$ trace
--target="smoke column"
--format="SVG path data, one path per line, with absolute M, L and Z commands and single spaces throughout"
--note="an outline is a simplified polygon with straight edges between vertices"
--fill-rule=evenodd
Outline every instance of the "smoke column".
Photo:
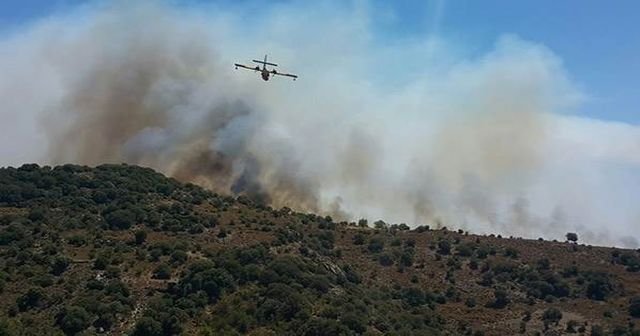
M 251 8 L 181 7 L 144 3 L 128 6 L 120 4 L 88 7 L 27 25 L 3 37 L 0 53 L 0 97 L 3 101 L 1 133 L 1 164 L 17 165 L 29 161 L 52 164 L 71 162 L 90 165 L 124 162 L 152 167 L 184 181 L 194 182 L 222 193 L 247 194 L 276 206 L 285 206 L 351 220 L 364 217 L 395 223 L 443 225 L 477 232 L 560 239 L 567 231 L 577 231 L 584 242 L 634 246 L 639 238 L 633 229 L 640 215 L 633 201 L 640 197 L 640 130 L 637 126 L 584 118 L 571 114 L 584 98 L 564 70 L 560 59 L 545 47 L 510 35 L 499 38 L 490 52 L 472 57 L 437 35 L 421 40 L 380 43 L 371 26 L 372 15 L 366 3 L 345 4 L 339 3 L 277 5 L 247 20 Z M 260 57 L 263 50 L 285 70 L 302 75 L 296 83 L 277 77 L 266 83 L 249 71 L 235 71 L 232 64 Z

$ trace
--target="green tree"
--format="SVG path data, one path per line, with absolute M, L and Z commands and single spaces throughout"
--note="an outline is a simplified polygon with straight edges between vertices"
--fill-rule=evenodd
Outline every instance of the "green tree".
M 450 254 L 451 250 L 451 245 L 449 241 L 447 240 L 440 240 L 438 243 L 438 253 L 443 255 L 447 255 Z
M 26 311 L 30 309 L 38 306 L 42 300 L 43 300 L 44 296 L 43 292 L 39 289 L 31 288 L 24 294 L 16 299 L 16 303 L 20 311 Z
M 369 243 L 367 247 L 367 248 L 370 252 L 375 253 L 381 252 L 384 248 L 384 242 L 382 238 L 378 237 L 373 237 L 375 238 L 370 239 Z
M 493 303 L 491 305 L 492 308 L 496 308 L 498 309 L 506 307 L 508 305 L 510 301 L 507 291 L 503 289 L 495 289 L 494 291 L 494 295 L 495 299 Z
M 181 250 L 175 250 L 171 255 L 171 259 L 173 262 L 181 264 L 187 261 L 188 257 L 187 253 L 185 251 Z
M 601 273 L 596 273 L 588 275 L 587 295 L 590 299 L 602 301 L 613 291 L 613 286 L 607 274 Z
M 63 256 L 56 256 L 53 261 L 51 265 L 51 273 L 57 276 L 58 276 L 65 272 L 70 262 L 69 259 Z
M 144 230 L 137 230 L 134 235 L 136 244 L 139 245 L 143 244 L 146 240 L 147 236 L 147 232 Z
M 162 263 L 155 268 L 153 272 L 153 277 L 157 279 L 161 279 L 165 280 L 171 278 L 171 269 L 169 265 Z
M 383 253 L 385 254 L 381 254 L 378 259 L 381 266 L 389 266 L 393 265 L 393 258 L 387 253 Z
M 64 309 L 58 316 L 56 321 L 59 327 L 68 335 L 74 335 L 79 332 L 85 329 L 90 325 L 92 317 L 84 308 L 75 306 L 71 306 Z
M 136 325 L 132 334 L 132 336 L 163 336 L 163 328 L 161 323 L 150 317 L 146 316 L 140 319 Z
M 629 302 L 629 313 L 632 317 L 639 318 L 640 318 L 640 296 L 636 296 L 636 297 L 631 298 Z
M 359 233 L 358 233 L 357 234 L 353 236 L 353 244 L 356 245 L 363 245 L 365 242 L 365 237 L 363 234 Z
M 561 311 L 558 309 L 554 307 L 546 309 L 541 317 L 546 329 L 551 324 L 557 325 L 560 321 L 561 320 L 563 315 Z
M 124 209 L 120 209 L 108 213 L 104 218 L 107 223 L 111 229 L 118 229 L 120 230 L 129 229 L 135 222 L 136 215 L 132 211 Z

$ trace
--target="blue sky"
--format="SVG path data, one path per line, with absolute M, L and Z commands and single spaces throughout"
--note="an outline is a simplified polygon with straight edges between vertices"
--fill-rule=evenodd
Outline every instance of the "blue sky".
M 571 78 L 589 98 L 581 107 L 578 113 L 595 118 L 640 124 L 640 25 L 637 20 L 640 12 L 640 1 L 626 0 L 611 2 L 595 0 L 547 0 L 525 1 L 501 0 L 472 1 L 452 0 L 432 0 L 396 1 L 372 0 L 372 6 L 381 17 L 392 12 L 395 20 L 382 20 L 374 22 L 376 30 L 385 38 L 407 38 L 424 36 L 436 32 L 445 38 L 463 43 L 471 52 L 482 54 L 492 47 L 498 37 L 503 34 L 514 34 L 526 40 L 545 45 L 561 58 Z M 28 22 L 63 11 L 88 1 L 82 0 L 4 0 L 0 5 L 0 31 L 14 30 Z M 233 6 L 234 0 L 215 1 Z M 174 2 L 185 3 L 204 2 L 183 0 Z M 250 1 L 260 6 L 260 1 Z M 274 3 L 265 1 L 264 6 Z

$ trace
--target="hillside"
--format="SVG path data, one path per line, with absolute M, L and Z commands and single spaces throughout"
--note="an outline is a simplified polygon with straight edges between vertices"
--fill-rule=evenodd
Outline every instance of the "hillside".
M 0 169 L 0 335 L 110 334 L 151 335 L 491 335 L 564 335 L 640 335 L 640 328 L 633 329 L 640 316 L 640 265 L 638 251 L 588 246 L 571 243 L 482 236 L 424 226 L 416 228 L 379 222 L 335 223 L 333 219 L 255 204 L 247 198 L 218 195 L 191 184 L 183 184 L 146 168 L 123 165 L 105 165 L 94 168 L 70 165 L 54 167 L 26 166 Z

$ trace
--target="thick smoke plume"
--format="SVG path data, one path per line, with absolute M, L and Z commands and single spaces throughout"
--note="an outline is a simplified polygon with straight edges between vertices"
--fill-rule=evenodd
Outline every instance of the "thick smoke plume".
M 634 126 L 575 117 L 568 114 L 583 98 L 563 70 L 562 62 L 547 48 L 508 35 L 499 39 L 490 53 L 470 56 L 438 36 L 382 44 L 372 28 L 372 17 L 366 4 L 325 3 L 321 5 L 299 4 L 279 5 L 247 22 L 245 8 L 226 11 L 216 8 L 179 8 L 145 4 L 127 7 L 117 5 L 83 9 L 71 15 L 55 17 L 24 27 L 5 38 L 0 51 L 0 97 L 5 103 L 0 112 L 4 120 L 0 164 L 19 164 L 23 162 L 101 164 L 107 162 L 125 162 L 153 167 L 180 180 L 194 182 L 220 192 L 249 195 L 270 204 L 336 216 L 342 219 L 382 218 L 388 221 L 459 227 L 477 232 L 558 238 L 568 231 L 578 231 L 590 243 L 634 245 L 638 236 L 628 237 L 640 214 L 631 200 L 640 197 L 640 131 Z M 293 83 L 278 77 L 265 84 L 253 73 L 233 70 L 233 62 L 251 60 L 265 50 L 287 71 L 298 72 L 302 79 Z

